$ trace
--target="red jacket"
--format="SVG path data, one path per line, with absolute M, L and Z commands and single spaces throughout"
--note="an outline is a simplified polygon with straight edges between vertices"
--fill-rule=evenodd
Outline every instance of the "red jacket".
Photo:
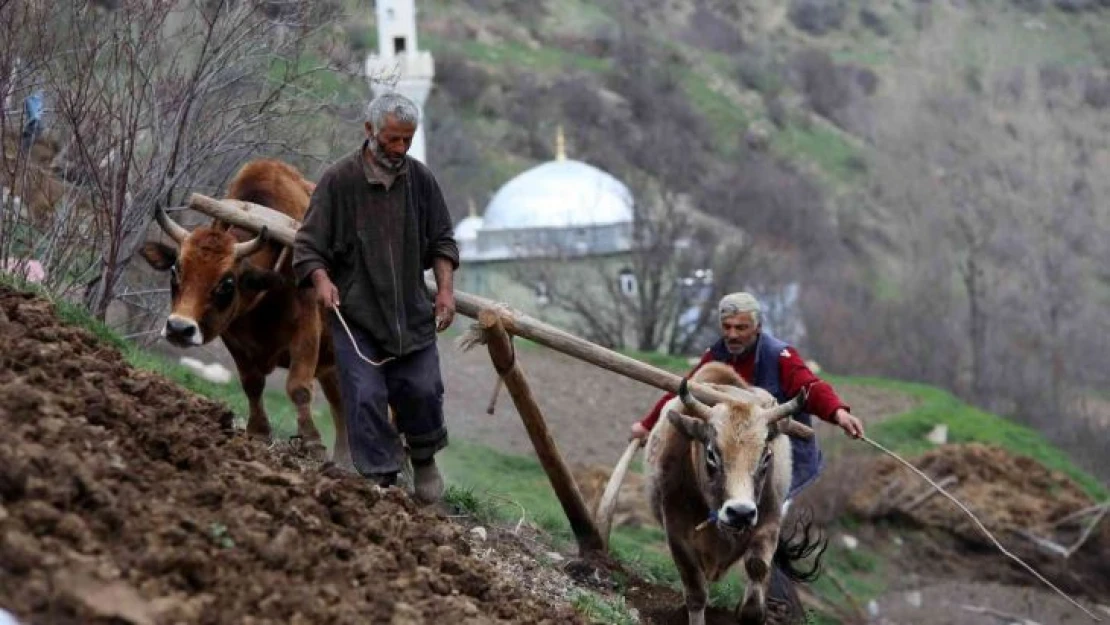
M 840 407 L 850 411 L 850 407 L 840 399 L 830 384 L 822 380 L 810 370 L 794 348 L 789 346 L 784 354 L 780 354 L 780 383 L 787 397 L 793 397 L 805 387 L 808 391 L 805 411 L 827 422 L 835 423 L 833 416 Z M 755 363 L 755 350 L 750 350 L 740 357 L 730 356 L 726 362 L 745 380 L 750 382 L 753 378 Z M 654 405 L 650 412 L 641 419 L 640 424 L 650 431 L 657 421 L 664 405 L 676 395 L 668 392 Z M 707 349 L 699 362 L 687 376 L 692 376 L 702 365 L 715 360 L 712 350 Z

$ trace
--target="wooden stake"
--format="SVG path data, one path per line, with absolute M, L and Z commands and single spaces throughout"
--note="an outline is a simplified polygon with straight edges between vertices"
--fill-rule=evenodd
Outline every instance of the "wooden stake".
M 604 551 L 605 544 L 579 490 L 554 441 L 549 432 L 544 419 L 515 356 L 508 333 L 502 325 L 500 317 L 495 311 L 488 309 L 479 312 L 479 322 L 486 335 L 486 342 L 493 364 L 515 404 L 542 465 L 563 508 L 577 541 L 581 553 Z

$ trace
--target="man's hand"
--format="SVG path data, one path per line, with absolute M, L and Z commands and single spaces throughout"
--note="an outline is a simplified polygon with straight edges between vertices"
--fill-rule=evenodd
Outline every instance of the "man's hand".
M 647 438 L 650 433 L 650 431 L 643 426 L 638 420 L 631 427 L 630 439 L 639 439 L 643 440 Z
M 837 425 L 842 428 L 849 437 L 857 439 L 861 438 L 864 434 L 863 422 L 843 408 L 839 408 L 834 415 L 834 420 Z
M 437 332 L 441 332 L 447 329 L 452 323 L 455 316 L 455 300 L 453 292 L 440 289 L 437 293 L 435 300 L 435 315 L 437 326 Z
M 338 290 L 324 269 L 316 269 L 311 275 L 315 290 L 317 300 L 327 308 L 334 308 L 338 307 L 340 300 Z

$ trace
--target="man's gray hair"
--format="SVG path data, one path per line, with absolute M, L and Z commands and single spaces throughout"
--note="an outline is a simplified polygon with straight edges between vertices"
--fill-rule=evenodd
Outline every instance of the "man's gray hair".
M 387 116 L 392 115 L 397 122 L 415 125 L 419 125 L 420 117 L 419 109 L 413 101 L 398 92 L 386 92 L 371 100 L 366 109 L 366 120 L 372 124 L 376 132 L 381 130 Z
M 761 306 L 757 299 L 751 294 L 747 292 L 736 292 L 725 295 L 720 301 L 718 307 L 719 320 L 723 321 L 727 317 L 742 313 L 748 312 L 752 314 L 753 322 L 757 325 L 761 323 Z

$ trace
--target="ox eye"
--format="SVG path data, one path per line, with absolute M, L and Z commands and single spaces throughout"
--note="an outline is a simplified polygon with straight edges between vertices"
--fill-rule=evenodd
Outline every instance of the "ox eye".
M 716 449 L 707 445 L 705 459 L 706 465 L 710 472 L 716 472 L 720 466 L 720 458 Z
M 225 297 L 233 293 L 235 287 L 234 278 L 229 276 L 222 279 L 215 290 L 215 295 L 221 297 Z

